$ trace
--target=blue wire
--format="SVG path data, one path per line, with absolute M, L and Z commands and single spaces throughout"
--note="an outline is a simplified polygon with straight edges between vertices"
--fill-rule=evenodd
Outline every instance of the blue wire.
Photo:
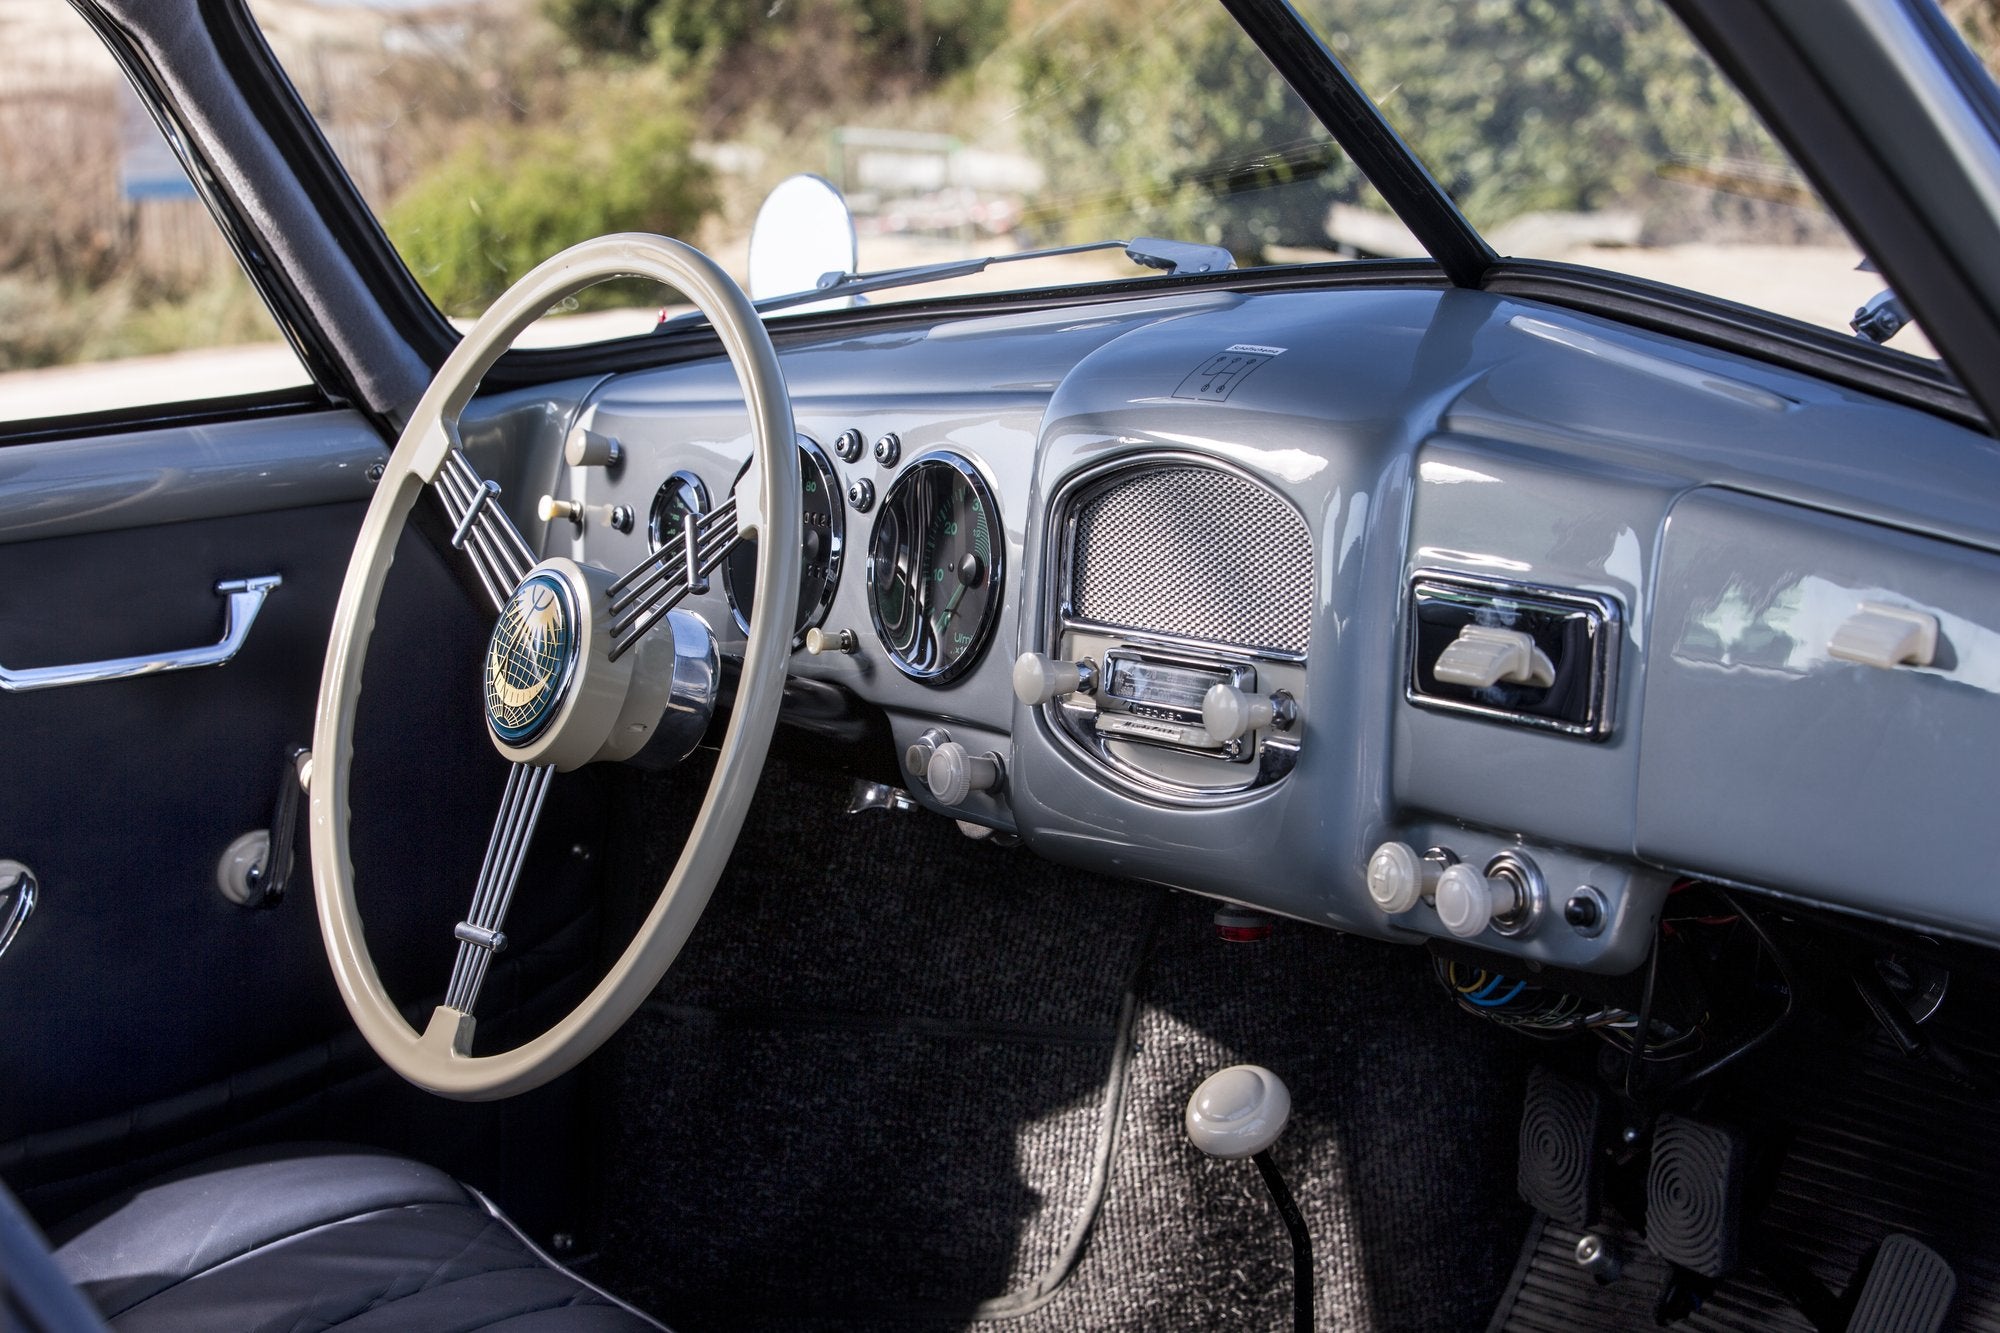
M 1491 999 L 1483 999 L 1473 998 L 1472 1002 L 1482 1007 L 1501 1007 L 1516 998 L 1526 987 L 1525 980 L 1516 982 L 1513 988 L 1504 995 Z
M 1495 974 L 1484 987 L 1471 994 L 1468 998 L 1474 1002 L 1478 1002 L 1484 997 L 1490 995 L 1494 989 L 1506 981 L 1506 976 Z

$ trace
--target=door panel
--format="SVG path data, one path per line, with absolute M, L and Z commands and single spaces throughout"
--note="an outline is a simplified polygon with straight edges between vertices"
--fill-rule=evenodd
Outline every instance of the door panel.
M 426 1108 L 421 1143 L 407 1133 L 411 1093 L 370 1077 L 362 1094 L 344 1085 L 379 1068 L 355 1039 L 325 962 L 311 897 L 303 824 L 290 894 L 268 911 L 231 904 L 216 887 L 217 862 L 233 838 L 270 824 L 285 748 L 308 743 L 331 613 L 369 490 L 366 465 L 383 451 L 354 416 L 324 415 L 0 451 L 0 662 L 11 668 L 85 661 L 215 643 L 224 622 L 218 580 L 279 575 L 239 655 L 224 666 L 0 696 L 0 855 L 26 862 L 40 878 L 41 902 L 0 964 L 0 1167 L 24 1197 L 72 1201 L 190 1145 L 302 1131 L 391 1144 L 447 1164 L 468 1144 L 497 1156 L 493 1135 L 550 1138 L 549 1109 Z M 483 735 L 476 678 L 491 611 L 468 596 L 441 541 L 413 528 L 399 550 L 366 674 L 353 783 L 357 887 L 380 969 L 397 998 L 414 1006 L 441 992 L 506 769 Z M 509 934 L 516 967 L 497 969 L 484 1009 L 559 996 L 597 949 L 588 889 L 589 786 L 558 784 Z M 338 1121 L 289 1113 L 317 1101 L 340 1105 Z

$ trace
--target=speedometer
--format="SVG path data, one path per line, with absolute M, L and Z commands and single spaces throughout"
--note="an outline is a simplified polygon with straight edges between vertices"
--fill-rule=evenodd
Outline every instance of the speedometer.
M 910 677 L 928 684 L 945 685 L 977 662 L 999 617 L 1003 582 L 1004 538 L 997 506 L 983 477 L 969 461 L 955 453 L 937 452 L 914 461 L 894 483 L 882 503 L 871 540 L 868 567 L 869 602 L 874 627 L 895 665 Z

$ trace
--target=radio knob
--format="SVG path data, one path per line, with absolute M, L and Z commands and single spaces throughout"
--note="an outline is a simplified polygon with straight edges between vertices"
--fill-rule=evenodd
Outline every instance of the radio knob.
M 1013 666 L 1012 679 L 1014 691 L 1023 704 L 1035 707 L 1075 693 L 1092 694 L 1096 688 L 1096 665 L 1091 660 L 1069 661 L 1031 652 L 1022 654 Z
M 1211 687 L 1203 697 L 1201 709 L 1204 727 L 1216 741 L 1225 743 L 1266 727 L 1289 728 L 1296 718 L 1296 708 L 1289 695 L 1282 692 L 1266 697 L 1248 694 L 1235 686 L 1224 683 Z
M 565 439 L 564 452 L 565 461 L 572 467 L 598 466 L 607 467 L 615 466 L 620 460 L 623 452 L 619 442 L 614 438 L 581 426 L 572 427 Z
M 997 754 L 972 755 L 959 742 L 947 741 L 937 745 L 930 755 L 924 770 L 924 779 L 936 800 L 947 806 L 959 806 L 975 791 L 993 791 L 999 787 L 1003 773 L 1001 761 Z
M 1504 877 L 1483 875 L 1471 865 L 1460 864 L 1446 868 L 1438 878 L 1435 893 L 1435 905 L 1440 920 L 1449 932 L 1461 938 L 1471 938 L 1483 932 L 1495 917 L 1503 917 L 1518 910 L 1521 904 L 1517 887 Z

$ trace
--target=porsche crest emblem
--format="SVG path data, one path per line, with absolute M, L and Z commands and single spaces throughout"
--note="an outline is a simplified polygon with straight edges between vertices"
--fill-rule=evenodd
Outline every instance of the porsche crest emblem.
M 538 737 L 558 713 L 573 671 L 579 639 L 573 595 L 564 581 L 554 573 L 538 572 L 525 579 L 505 604 L 488 645 L 484 668 L 484 699 L 489 724 L 499 740 L 516 746 Z

